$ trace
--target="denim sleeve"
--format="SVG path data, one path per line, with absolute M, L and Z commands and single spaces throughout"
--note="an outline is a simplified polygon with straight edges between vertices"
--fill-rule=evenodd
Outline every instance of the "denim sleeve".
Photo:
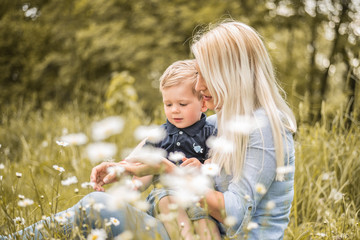
M 259 203 L 264 195 L 256 191 L 256 186 L 262 186 L 265 193 L 267 191 L 273 182 L 276 176 L 276 162 L 275 151 L 271 127 L 267 117 L 266 121 L 262 121 L 262 127 L 250 133 L 246 156 L 242 172 L 242 176 L 240 180 L 235 182 L 233 181 L 229 183 L 227 191 L 224 192 L 224 196 L 226 215 L 236 217 L 236 223 L 233 227 L 228 229 L 227 235 L 230 236 L 237 235 L 249 222 L 254 214 Z

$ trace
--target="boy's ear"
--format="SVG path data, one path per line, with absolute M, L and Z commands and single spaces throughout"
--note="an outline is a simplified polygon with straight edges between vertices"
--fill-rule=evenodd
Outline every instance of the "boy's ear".
M 201 102 L 202 100 L 201 112 L 206 112 L 208 109 L 206 105 L 206 101 L 202 99 Z

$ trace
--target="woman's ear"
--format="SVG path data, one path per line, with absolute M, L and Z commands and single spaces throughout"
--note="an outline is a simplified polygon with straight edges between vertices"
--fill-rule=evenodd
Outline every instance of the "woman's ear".
M 201 112 L 206 112 L 208 109 L 206 105 L 206 101 L 204 99 L 200 100 L 202 101 Z

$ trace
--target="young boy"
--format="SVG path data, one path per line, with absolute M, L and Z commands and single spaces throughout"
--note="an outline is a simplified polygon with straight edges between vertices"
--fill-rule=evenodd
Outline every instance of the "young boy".
M 217 133 L 216 129 L 206 121 L 206 117 L 204 113 L 207 109 L 200 93 L 195 91 L 195 86 L 197 78 L 196 61 L 194 60 L 176 61 L 166 69 L 160 79 L 160 89 L 163 99 L 165 114 L 168 121 L 161 126 L 166 130 L 167 134 L 165 138 L 160 143 L 152 144 L 156 147 L 165 149 L 167 153 L 182 152 L 186 157 L 179 166 L 193 166 L 198 167 L 208 158 L 207 154 L 209 149 L 206 145 L 207 138 Z M 178 226 L 181 227 L 181 234 L 184 239 L 191 239 L 193 235 L 191 233 L 191 223 L 182 220 L 182 215 L 187 214 L 190 220 L 194 221 L 195 230 L 201 239 L 221 239 L 219 231 L 215 223 L 202 208 L 194 206 L 189 208 L 185 211 L 180 209 L 178 213 Z M 157 214 L 158 205 L 161 199 L 167 197 L 166 201 L 172 201 L 168 191 L 164 189 L 154 188 L 146 199 L 152 205 L 148 213 L 154 216 Z M 157 181 L 157 176 L 146 176 L 139 179 L 144 183 L 142 189 L 146 189 L 151 182 Z M 170 236 L 173 237 L 173 232 L 177 230 L 173 228 L 174 223 L 163 222 Z

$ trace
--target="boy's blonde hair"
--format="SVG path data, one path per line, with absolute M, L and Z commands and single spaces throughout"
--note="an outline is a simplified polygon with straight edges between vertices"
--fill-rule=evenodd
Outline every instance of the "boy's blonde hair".
M 198 73 L 196 67 L 196 61 L 197 60 L 194 59 L 190 60 L 183 60 L 177 61 L 170 65 L 165 71 L 160 78 L 160 91 L 162 91 L 167 88 L 181 84 L 182 82 L 187 80 L 191 81 L 192 85 L 192 91 L 194 95 L 201 99 L 201 94 L 195 90 L 195 87 L 197 79 Z

